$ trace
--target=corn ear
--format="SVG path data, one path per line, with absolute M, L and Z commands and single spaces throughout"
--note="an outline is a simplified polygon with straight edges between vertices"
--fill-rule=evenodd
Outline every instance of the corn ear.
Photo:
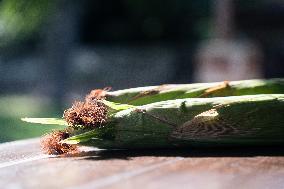
M 251 95 L 227 97 L 179 99 L 159 102 L 136 107 L 117 112 L 107 123 L 104 127 L 73 136 L 65 140 L 66 143 L 77 143 L 104 148 L 125 148 L 129 149 L 136 148 L 168 148 L 198 146 L 247 146 L 284 144 L 284 94 L 271 94 L 267 95 Z

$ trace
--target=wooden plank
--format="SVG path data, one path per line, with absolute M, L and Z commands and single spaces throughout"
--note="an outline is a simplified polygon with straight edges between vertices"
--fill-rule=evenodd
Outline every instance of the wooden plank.
M 195 149 L 189 151 L 181 150 L 164 150 L 124 151 L 104 151 L 93 148 L 82 148 L 82 153 L 75 156 L 65 157 L 47 156 L 40 152 L 38 139 L 27 140 L 0 144 L 0 188 L 133 188 L 137 189 L 152 188 L 248 188 L 283 188 L 284 184 L 284 153 L 283 148 L 255 149 L 227 149 L 223 150 Z

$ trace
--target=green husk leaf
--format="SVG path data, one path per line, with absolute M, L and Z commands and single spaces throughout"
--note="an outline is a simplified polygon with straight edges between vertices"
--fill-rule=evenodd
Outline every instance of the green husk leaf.
M 95 130 L 88 131 L 84 133 L 73 136 L 66 139 L 60 142 L 63 142 L 61 143 L 72 144 L 78 144 L 78 143 L 87 141 L 91 139 L 96 139 L 100 140 L 99 137 L 100 137 L 99 133 L 97 129 L 93 129 Z
M 204 83 L 182 84 L 174 84 L 155 86 L 151 86 L 135 88 L 126 89 L 115 91 L 108 91 L 107 93 L 106 100 L 121 103 L 134 105 L 138 106 L 156 102 L 169 100 L 191 98 L 207 98 L 229 96 L 258 95 L 256 94 L 284 94 L 284 78 L 277 78 L 273 79 L 262 79 L 246 80 L 236 81 L 222 82 Z
M 65 120 L 58 118 L 21 118 L 22 121 L 32 123 L 44 124 L 49 125 L 61 125 L 68 126 L 67 122 Z
M 124 110 L 136 107 L 136 106 L 125 104 L 118 103 L 105 100 L 101 101 L 112 110 L 114 111 L 110 111 L 113 113 Z

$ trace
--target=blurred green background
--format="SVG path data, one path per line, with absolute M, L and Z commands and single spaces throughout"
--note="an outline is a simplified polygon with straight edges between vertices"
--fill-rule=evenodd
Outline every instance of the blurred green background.
M 165 83 L 184 83 L 236 79 L 248 79 L 258 77 L 268 78 L 284 76 L 284 3 L 280 0 L 226 0 L 201 0 L 197 1 L 181 0 L 157 0 L 153 1 L 145 0 L 84 0 L 80 1 L 70 0 L 1 0 L 0 5 L 0 142 L 4 142 L 40 136 L 53 129 L 60 128 L 55 126 L 45 126 L 23 123 L 19 118 L 24 117 L 62 117 L 63 110 L 70 106 L 72 101 L 82 99 L 91 89 L 111 86 L 114 90 L 119 89 L 149 85 L 157 85 Z M 230 64 L 239 65 L 234 68 L 222 69 Z M 210 65 L 204 64 L 207 59 L 214 60 Z M 210 69 L 209 65 L 217 70 Z
M 27 138 L 40 136 L 54 129 L 62 129 L 62 127 L 56 126 L 44 126 L 36 124 L 30 124 L 22 122 L 19 118 L 26 117 L 57 117 L 61 115 L 61 113 L 57 107 L 53 104 L 42 99 L 36 98 L 31 96 L 17 95 L 6 95 L 0 97 L 0 121 L 1 125 L 0 142 L 11 141 Z

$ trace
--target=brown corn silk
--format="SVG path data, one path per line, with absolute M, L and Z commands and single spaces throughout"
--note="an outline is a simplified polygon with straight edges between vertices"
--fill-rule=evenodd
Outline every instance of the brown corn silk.
M 77 152 L 78 147 L 76 146 L 78 145 L 73 145 L 69 144 L 61 143 L 61 141 L 69 137 L 69 135 L 67 132 L 61 131 L 53 131 L 53 132 L 46 135 L 42 137 L 40 144 L 41 144 L 41 148 L 46 154 L 53 155 L 58 155 Z
M 63 116 L 67 123 L 71 126 L 76 126 L 80 125 L 86 127 L 91 127 L 93 128 L 101 126 L 102 124 L 106 122 L 107 116 L 107 108 L 104 103 L 101 102 L 95 99 L 91 100 L 93 101 L 79 102 L 75 102 L 72 106 L 72 107 L 66 110 L 65 111 Z

